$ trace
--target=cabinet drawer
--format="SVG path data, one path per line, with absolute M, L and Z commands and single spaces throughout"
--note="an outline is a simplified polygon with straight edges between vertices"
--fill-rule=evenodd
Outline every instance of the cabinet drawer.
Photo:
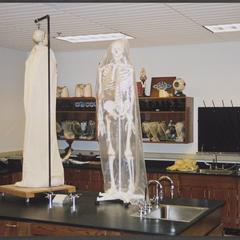
M 31 236 L 31 224 L 29 223 L 24 222 L 10 221 L 1 220 L 0 223 L 0 236 L 6 237 L 13 236 Z
M 65 226 L 53 224 L 41 224 L 33 223 L 31 227 L 31 229 L 32 235 L 39 236 L 107 236 L 107 232 L 106 230 L 87 228 L 75 227 L 69 226 Z

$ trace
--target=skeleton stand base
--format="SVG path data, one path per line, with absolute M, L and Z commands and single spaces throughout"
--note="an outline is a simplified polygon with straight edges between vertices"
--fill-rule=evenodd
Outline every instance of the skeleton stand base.
M 117 192 L 109 193 L 103 193 L 99 192 L 99 195 L 96 200 L 97 203 L 107 201 L 113 201 L 118 200 L 122 201 L 126 205 L 131 203 L 133 201 L 145 199 L 143 198 L 145 197 L 139 194 L 136 194 L 128 192 L 115 191 Z

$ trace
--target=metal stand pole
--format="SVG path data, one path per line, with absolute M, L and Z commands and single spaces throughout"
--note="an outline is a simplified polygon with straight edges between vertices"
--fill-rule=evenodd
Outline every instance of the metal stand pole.
M 34 22 L 37 23 L 45 19 L 47 19 L 47 23 L 48 45 L 48 146 L 49 166 L 49 187 L 51 187 L 51 92 L 50 75 L 50 38 L 50 17 L 51 16 L 47 15 L 40 18 L 35 19 Z

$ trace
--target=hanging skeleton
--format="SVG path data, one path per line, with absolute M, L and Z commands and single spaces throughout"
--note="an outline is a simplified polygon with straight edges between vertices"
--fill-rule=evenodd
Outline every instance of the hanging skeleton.
M 105 193 L 100 193 L 100 197 L 96 200 L 100 201 L 118 199 L 128 202 L 144 198 L 144 191 L 146 183 L 146 172 L 143 157 L 142 141 L 140 121 L 138 101 L 136 91 L 136 85 L 134 77 L 134 70 L 128 58 L 127 40 L 117 40 L 111 45 L 106 55 L 100 64 L 98 71 L 97 96 L 98 134 L 102 167 L 104 179 L 104 187 Z

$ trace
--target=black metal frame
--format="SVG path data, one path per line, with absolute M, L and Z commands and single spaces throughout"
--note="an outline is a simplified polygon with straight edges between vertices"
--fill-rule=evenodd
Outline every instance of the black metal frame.
M 50 16 L 48 15 L 43 16 L 43 17 L 35 19 L 34 21 L 37 25 L 40 21 L 47 19 L 47 31 L 48 49 L 48 150 L 49 150 L 48 154 L 49 160 L 48 158 L 49 172 L 49 187 L 51 187 L 51 96 L 50 78 L 50 72 L 51 74 L 50 67 Z

